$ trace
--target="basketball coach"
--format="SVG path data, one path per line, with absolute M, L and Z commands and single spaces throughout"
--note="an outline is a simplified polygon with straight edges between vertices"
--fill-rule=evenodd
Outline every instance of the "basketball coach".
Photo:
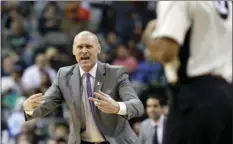
M 97 57 L 101 50 L 99 42 L 95 34 L 84 30 L 75 36 L 73 44 L 73 54 L 76 58 L 78 64 L 61 68 L 59 70 L 56 79 L 44 95 L 40 94 L 35 94 L 29 97 L 24 103 L 24 108 L 26 120 L 30 120 L 34 118 L 45 116 L 52 112 L 60 105 L 65 102 L 70 110 L 72 121 L 68 143 L 71 144 L 133 144 L 137 143 L 138 139 L 136 135 L 131 128 L 128 122 L 129 119 L 143 115 L 144 111 L 143 105 L 136 94 L 131 85 L 125 68 L 118 66 L 114 66 L 98 61 Z

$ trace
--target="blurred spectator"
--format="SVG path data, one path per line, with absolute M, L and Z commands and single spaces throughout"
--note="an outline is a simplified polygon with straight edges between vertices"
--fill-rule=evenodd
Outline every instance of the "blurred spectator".
M 109 55 L 107 53 L 103 52 L 101 52 L 98 56 L 98 60 L 102 62 L 107 62 L 109 58 Z
M 36 128 L 36 123 L 38 122 L 37 119 L 35 119 L 30 121 L 24 122 L 22 126 L 19 134 L 15 137 L 16 139 L 16 144 L 38 144 L 39 140 L 39 138 L 36 134 L 35 132 Z
M 102 33 L 105 35 L 109 32 L 113 30 L 114 30 L 115 22 L 115 12 L 113 8 L 112 7 L 112 3 L 114 2 L 110 1 L 95 1 L 94 3 L 94 1 L 90 4 L 95 8 L 99 8 L 101 10 L 102 14 L 100 21 L 100 25 L 98 30 L 96 31 Z
M 4 94 L 2 95 L 9 93 L 7 92 L 12 91 L 14 92 L 18 94 L 16 95 L 20 95 L 23 94 L 23 90 L 20 83 L 21 81 L 21 76 L 23 71 L 22 70 L 21 66 L 15 66 L 14 71 L 10 74 L 12 75 L 7 76 L 3 76 L 2 79 L 2 87 L 1 87 L 2 89 L 1 94 Z
M 22 15 L 21 17 L 19 9 L 20 8 L 16 7 L 9 10 L 9 15 L 7 15 L 5 22 L 4 28 L 5 27 L 6 29 L 10 29 L 13 21 L 16 20 L 22 19 Z
M 62 24 L 62 31 L 66 33 L 69 37 L 71 39 L 78 33 L 82 31 L 83 30 L 87 30 L 88 25 L 87 24 L 88 21 L 90 17 L 88 8 L 89 10 L 89 3 L 84 1 L 78 2 L 80 1 L 65 2 L 65 17 Z
M 68 2 L 66 3 L 65 12 L 65 16 L 68 18 L 75 18 L 76 20 L 85 21 L 89 20 L 90 15 L 89 14 L 88 7 L 89 9 L 89 3 L 87 2 Z
M 16 2 L 16 3 L 9 7 L 9 2 L 10 4 L 9 0 L 3 7 L 3 18 L 4 28 L 7 30 L 9 30 L 11 26 L 11 23 L 15 20 L 23 20 L 23 27 L 28 30 L 29 30 L 31 26 L 30 19 L 32 6 L 33 2 L 25 1 Z M 8 12 L 9 14 L 6 13 Z
M 52 46 L 52 47 L 56 47 L 56 49 L 60 50 L 58 51 L 66 54 L 72 54 L 69 52 L 73 52 L 69 50 L 68 47 L 70 48 L 69 37 L 63 33 L 61 32 L 51 32 L 47 34 L 42 38 L 41 47 L 43 49 Z
M 94 1 L 85 1 L 88 2 L 89 9 L 88 7 L 90 17 L 88 21 L 88 30 L 94 32 L 94 33 L 98 32 L 100 25 L 100 24 L 102 17 L 102 10 L 100 8 L 96 7 L 95 8 L 92 4 L 96 2 Z
M 126 1 L 122 2 L 118 1 L 114 1 L 113 3 L 112 1 L 112 7 L 115 12 L 115 29 L 114 29 L 117 35 L 121 37 L 124 42 L 127 42 L 132 34 L 133 33 L 134 25 L 134 21 L 132 15 L 134 11 L 134 6 L 132 2 L 130 1 Z
M 2 86 L 1 84 L 2 105 L 5 107 L 7 107 L 7 110 L 13 110 L 14 106 L 15 108 L 16 101 L 24 92 L 22 88 L 21 81 L 21 77 L 24 69 L 20 61 L 19 60 L 18 56 L 13 53 L 7 54 L 9 55 L 4 56 L 4 60 L 3 65 L 4 65 L 2 71 Z M 10 61 L 9 63 L 5 61 L 6 59 L 6 58 Z M 7 70 L 7 75 L 6 73 Z
M 164 116 L 167 117 L 169 112 L 169 107 L 167 103 L 166 105 L 164 105 L 162 109 L 163 113 Z
M 55 130 L 55 139 L 58 141 L 63 142 L 61 141 L 66 142 L 68 141 L 69 129 L 67 125 L 68 124 L 63 123 L 61 124 L 57 124 Z
M 127 45 L 121 44 L 117 47 L 116 55 L 116 59 L 113 61 L 113 65 L 118 65 L 125 66 L 127 69 L 129 73 L 131 73 L 135 71 L 137 66 L 137 62 L 136 58 L 130 55 L 128 50 L 126 46 Z
M 51 1 L 34 1 L 33 7 L 34 11 L 33 11 L 36 15 L 37 16 L 41 16 L 44 11 L 45 7 L 49 4 L 47 3 L 51 3 L 53 6 L 53 3 L 57 3 L 55 4 L 61 11 L 62 14 L 64 9 L 64 3 L 66 2 L 62 1 L 55 1 L 57 2 Z
M 19 5 L 23 2 L 19 1 L 1 1 L 2 6 L 3 6 L 8 9 L 19 7 L 17 6 Z
M 57 48 L 53 47 L 48 47 L 46 50 L 45 54 L 46 58 L 48 61 L 48 65 L 50 66 L 57 71 L 62 67 L 68 65 L 69 62 L 70 64 L 70 60 L 71 61 L 69 57 L 64 53 L 59 52 L 59 50 Z
M 46 144 L 57 144 L 57 141 L 54 139 L 51 139 L 47 140 Z
M 52 83 L 56 76 L 56 71 L 50 67 L 49 68 L 48 63 L 45 54 L 41 53 L 37 55 L 35 59 L 35 64 L 27 68 L 24 72 L 22 78 L 22 85 L 25 91 L 31 91 L 35 93 L 37 90 L 37 92 L 41 92 L 40 88 L 46 86 L 47 86 L 48 89 L 48 85 Z
M 144 60 L 140 61 L 134 73 L 132 73 L 131 78 L 132 84 L 138 95 L 140 96 L 142 92 L 148 89 L 149 85 L 151 85 L 159 87 L 164 87 L 165 85 L 165 80 L 164 82 L 165 77 L 161 71 L 163 70 L 163 69 L 162 65 L 152 60 L 149 56 L 147 51 L 144 51 Z
M 139 136 L 140 129 L 141 123 L 141 121 L 135 121 L 132 125 L 132 127 L 137 136 Z
M 48 137 L 51 138 L 55 138 L 55 136 L 56 124 L 54 123 L 49 123 L 48 126 L 48 130 L 47 128 L 48 133 Z
M 29 20 L 32 13 L 34 1 L 23 1 L 19 6 L 20 12 L 24 19 L 24 21 L 28 22 L 28 20 Z M 25 25 L 26 27 L 26 24 Z
M 9 142 L 10 136 L 9 136 L 7 123 L 3 120 L 1 118 L 1 143 L 3 144 L 7 144 Z
M 166 104 L 166 97 L 164 94 L 155 92 L 156 93 L 152 92 L 154 93 L 150 93 L 148 98 L 146 102 L 146 111 L 149 118 L 143 121 L 140 128 L 139 136 L 139 140 L 140 140 L 139 144 L 162 144 L 164 129 L 166 119 L 164 115 L 163 116 L 163 111 L 162 107 Z
M 21 66 L 19 65 L 18 64 L 17 59 L 18 58 L 11 54 L 9 54 L 4 57 L 4 58 L 8 58 L 12 61 L 8 64 L 7 65 L 4 61 L 5 66 L 3 67 L 6 68 L 1 70 L 6 73 L 6 69 L 10 68 L 11 70 L 7 75 L 2 76 L 2 83 L 1 88 L 2 102 L 1 100 L 2 108 L 2 118 L 3 116 L 4 120 L 8 120 L 8 118 L 12 113 L 12 111 L 14 111 L 17 105 L 17 101 L 23 93 L 23 91 L 20 83 L 21 77 L 23 70 Z M 12 66 L 12 69 L 11 68 Z
M 113 51 L 111 50 L 117 47 L 117 46 L 120 42 L 120 41 L 115 32 L 110 32 L 107 34 L 106 41 L 106 52 L 108 52 Z
M 42 36 L 43 36 L 48 33 L 51 32 L 58 32 L 60 31 L 61 19 L 62 18 L 61 15 L 60 10 L 56 2 L 52 1 L 50 2 L 48 2 L 43 11 L 39 19 L 38 31 L 39 31 Z
M 143 26 L 142 24 L 141 17 L 135 12 L 131 14 L 131 15 L 133 22 L 133 29 L 132 36 L 130 36 L 130 38 L 133 37 L 132 38 L 135 42 L 139 42 L 141 39 L 141 35 L 143 31 L 142 26 Z
M 103 62 L 107 62 L 111 63 L 114 59 L 114 52 L 119 44 L 120 42 L 120 40 L 114 32 L 109 32 L 106 36 L 103 34 L 99 34 L 97 35 L 100 43 L 101 45 L 101 51 L 102 51 L 99 55 L 99 60 Z
M 53 139 L 49 139 L 46 143 L 47 144 L 67 144 L 67 142 L 63 139 L 59 139 L 57 140 Z
M 29 42 L 30 38 L 28 32 L 24 30 L 22 23 L 22 20 L 18 19 L 16 19 L 12 21 L 10 26 L 11 30 L 8 36 L 8 41 L 12 49 L 13 48 L 18 54 L 22 54 Z
M 28 139 L 26 134 L 21 134 L 17 137 L 16 142 L 18 144 L 30 144 L 30 141 Z
M 23 103 L 26 98 L 24 97 L 19 97 L 16 101 L 14 111 L 10 116 L 7 122 L 9 128 L 9 132 L 11 137 L 14 137 L 19 134 L 24 123 L 25 122 L 23 108 Z
M 108 56 L 111 57 L 119 43 L 120 43 L 120 40 L 115 33 L 111 31 L 112 32 L 107 33 L 106 35 L 102 33 L 97 34 L 99 41 L 101 45 L 101 51 L 105 53 L 108 53 Z
M 137 12 L 141 20 L 142 28 L 144 28 L 149 20 L 154 19 L 156 18 L 156 14 L 155 10 L 156 4 L 158 2 L 154 1 L 133 1 L 135 9 L 138 10 L 135 12 Z
M 16 140 L 16 144 L 38 144 L 39 142 L 38 138 L 35 133 L 31 132 L 29 133 L 21 133 L 17 136 Z
M 12 73 L 13 73 L 15 66 L 16 61 L 12 55 L 7 55 L 3 57 L 3 62 L 1 72 L 1 76 L 10 76 L 11 74 Z
M 22 20 L 13 20 L 11 24 L 11 28 L 7 37 L 7 40 L 12 50 L 14 50 L 27 65 L 30 65 L 32 62 L 33 52 L 32 45 L 30 43 L 30 36 L 28 32 L 23 28 Z

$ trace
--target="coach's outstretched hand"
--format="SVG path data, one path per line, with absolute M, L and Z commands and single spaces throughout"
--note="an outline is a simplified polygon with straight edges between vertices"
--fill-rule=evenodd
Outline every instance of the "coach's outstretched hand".
M 26 113 L 27 114 L 32 115 L 35 109 L 40 106 L 43 101 L 42 98 L 42 94 L 40 93 L 36 94 L 35 94 L 31 96 L 27 99 L 25 101 L 23 105 L 24 106 L 24 110 Z

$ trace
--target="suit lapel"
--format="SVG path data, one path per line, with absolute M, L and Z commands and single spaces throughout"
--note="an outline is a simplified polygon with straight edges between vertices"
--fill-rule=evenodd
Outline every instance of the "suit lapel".
M 97 92 L 102 89 L 103 83 L 105 79 L 105 68 L 104 64 L 98 61 L 97 64 L 97 69 L 95 82 L 94 87 L 94 92 Z
M 73 74 L 71 76 L 69 85 L 71 88 L 71 98 L 73 99 L 78 110 L 81 110 L 81 102 L 82 90 L 81 85 L 82 87 L 80 76 L 79 68 L 78 64 L 77 64 L 74 69 L 73 72 Z
M 98 61 L 97 64 L 97 69 L 95 81 L 94 88 L 94 92 L 96 92 L 102 89 L 104 83 L 105 77 L 105 65 L 102 63 Z M 99 112 L 101 111 L 97 109 L 99 108 L 94 107 L 94 111 L 95 111 L 93 114 L 96 124 L 100 131 L 101 131 L 105 130 L 103 128 L 103 124 L 101 120 L 100 121 L 100 117 Z

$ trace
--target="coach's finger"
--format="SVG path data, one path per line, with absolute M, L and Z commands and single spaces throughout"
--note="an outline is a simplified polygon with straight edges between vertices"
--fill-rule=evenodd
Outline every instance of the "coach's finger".
M 96 102 L 101 105 L 104 104 L 108 104 L 104 101 L 96 98 L 91 97 L 88 99 L 94 102 Z
M 37 93 L 39 94 L 35 94 L 30 97 L 30 99 L 36 99 L 42 96 L 42 93 Z
M 104 101 L 108 101 L 108 99 L 105 95 L 100 93 L 101 92 L 94 92 L 94 95 L 98 98 Z

